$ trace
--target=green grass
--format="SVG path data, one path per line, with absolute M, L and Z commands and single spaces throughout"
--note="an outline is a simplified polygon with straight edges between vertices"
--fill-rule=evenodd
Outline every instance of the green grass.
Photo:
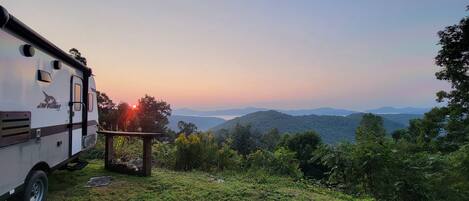
M 92 161 L 84 170 L 72 172 L 64 171 L 58 171 L 53 173 L 50 177 L 49 201 L 65 200 L 69 201 L 78 200 L 107 200 L 111 201 L 128 200 L 206 200 L 214 201 L 217 200 L 233 200 L 237 201 L 246 200 L 316 200 L 320 201 L 325 200 L 329 201 L 340 200 L 359 200 L 347 195 L 301 182 L 296 182 L 290 178 L 273 176 L 263 174 L 227 172 L 212 174 L 200 171 L 184 172 L 180 172 L 161 169 L 153 169 L 151 177 L 143 177 L 131 176 L 114 173 L 104 170 L 102 161 Z M 97 176 L 112 176 L 113 180 L 109 186 L 92 188 L 84 187 L 89 178 Z M 225 182 L 216 182 L 220 178 Z

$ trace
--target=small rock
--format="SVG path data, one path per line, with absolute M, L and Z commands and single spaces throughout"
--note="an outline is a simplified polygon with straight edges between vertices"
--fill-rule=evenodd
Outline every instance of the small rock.
M 211 182 L 222 183 L 224 183 L 224 180 L 221 178 L 217 178 L 217 177 L 212 175 L 208 175 L 209 179 L 207 179 Z
M 110 184 L 112 179 L 112 177 L 110 176 L 103 176 L 99 177 L 94 177 L 90 178 L 90 179 L 85 186 L 86 187 L 97 187 L 106 186 Z

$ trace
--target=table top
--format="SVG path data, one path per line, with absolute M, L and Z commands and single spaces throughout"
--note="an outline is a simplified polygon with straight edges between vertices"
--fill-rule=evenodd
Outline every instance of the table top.
M 100 130 L 102 131 L 97 131 L 97 133 L 105 135 L 118 136 L 124 136 L 147 137 L 161 137 L 164 135 L 160 133 L 152 133 L 136 132 L 132 132 L 116 131 L 112 131 Z

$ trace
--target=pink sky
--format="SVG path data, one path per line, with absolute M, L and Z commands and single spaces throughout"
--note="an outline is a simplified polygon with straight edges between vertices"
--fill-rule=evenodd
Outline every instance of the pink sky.
M 14 15 L 63 49 L 78 48 L 87 58 L 97 78 L 98 90 L 106 92 L 116 101 L 135 103 L 138 98 L 148 94 L 169 102 L 174 108 L 187 107 L 201 109 L 254 106 L 284 109 L 290 108 L 337 107 L 353 109 L 363 109 L 381 106 L 411 106 L 426 107 L 434 105 L 435 92 L 446 87 L 447 83 L 435 80 L 434 73 L 438 70 L 433 61 L 438 49 L 436 32 L 456 22 L 465 15 L 465 1 L 429 1 L 424 5 L 418 2 L 398 1 L 389 2 L 363 1 L 356 2 L 340 1 L 210 1 L 203 2 L 169 1 L 114 1 L 110 2 L 86 0 L 79 3 L 75 1 L 27 1 L 6 0 L 1 3 Z

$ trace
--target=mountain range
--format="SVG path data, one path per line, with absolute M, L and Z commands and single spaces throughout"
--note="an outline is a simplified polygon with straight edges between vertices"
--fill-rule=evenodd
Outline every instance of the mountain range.
M 221 124 L 225 122 L 225 120 L 221 118 L 213 117 L 190 116 L 179 115 L 172 115 L 167 119 L 169 120 L 169 124 L 168 126 L 171 130 L 175 131 L 179 131 L 179 129 L 177 125 L 179 121 L 189 122 L 195 124 L 198 128 L 198 130 L 202 131 L 206 131 L 213 127 Z
M 355 135 L 355 131 L 359 124 L 364 113 L 356 113 L 345 116 L 321 115 L 307 115 L 295 116 L 272 110 L 256 112 L 232 119 L 210 129 L 216 133 L 220 133 L 222 129 L 231 130 L 238 124 L 243 125 L 250 125 L 252 130 L 257 132 L 264 133 L 273 128 L 277 128 L 280 133 L 294 133 L 312 130 L 316 131 L 321 137 L 325 143 L 336 143 L 340 141 L 354 141 Z M 390 133 L 398 129 L 407 127 L 410 119 L 420 118 L 423 116 L 419 114 L 377 114 L 382 117 L 384 126 L 388 133 Z
M 320 107 L 322 108 L 306 109 L 280 110 L 275 110 L 283 113 L 296 116 L 307 115 L 324 115 L 345 116 L 350 115 L 356 113 L 360 113 L 365 112 L 377 114 L 423 114 L 431 109 L 429 108 L 403 107 L 404 108 L 390 107 L 383 107 L 361 111 L 359 111 L 344 109 L 328 107 Z M 249 107 L 244 108 L 239 108 L 220 110 L 195 110 L 186 108 L 178 109 L 173 110 L 173 114 L 177 115 L 192 116 L 201 116 L 222 117 L 226 119 L 230 119 L 235 117 L 239 117 L 248 114 L 261 111 L 266 111 L 273 110 L 267 108 Z
M 367 110 L 365 111 L 369 113 L 380 114 L 423 114 L 431 110 L 431 108 L 425 108 L 407 107 L 400 108 L 392 107 L 383 107 L 379 108 Z

